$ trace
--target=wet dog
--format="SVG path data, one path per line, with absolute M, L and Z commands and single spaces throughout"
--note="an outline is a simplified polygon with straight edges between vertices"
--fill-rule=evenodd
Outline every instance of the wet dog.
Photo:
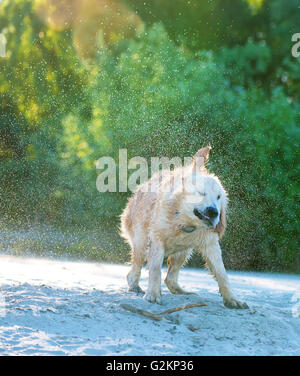
M 205 164 L 208 160 L 211 147 L 207 146 L 199 150 L 195 155 L 191 164 L 168 172 L 162 171 L 157 173 L 145 183 L 140 185 L 129 201 L 121 217 L 121 234 L 129 244 L 131 248 L 131 260 L 132 266 L 127 278 L 130 291 L 143 292 L 139 285 L 139 281 L 143 264 L 147 260 L 149 271 L 148 289 L 144 297 L 150 302 L 161 304 L 161 268 L 164 257 L 167 257 L 168 269 L 165 284 L 173 294 L 187 294 L 178 284 L 178 277 L 179 271 L 194 250 L 200 252 L 205 260 L 207 266 L 217 281 L 226 307 L 233 308 L 248 308 L 247 304 L 239 301 L 233 295 L 223 262 L 219 242 L 225 230 L 226 220 L 227 194 L 218 178 L 207 170 Z

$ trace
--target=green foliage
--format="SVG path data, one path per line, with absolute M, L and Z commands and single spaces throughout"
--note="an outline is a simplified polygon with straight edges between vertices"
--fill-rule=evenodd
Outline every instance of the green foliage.
M 229 45 L 242 44 L 246 42 L 249 35 L 253 34 L 257 25 L 257 18 L 252 12 L 246 0 L 216 0 L 212 1 L 202 0 L 164 0 L 163 7 L 161 0 L 142 1 L 126 0 L 136 11 L 149 26 L 160 21 L 163 23 L 169 35 L 177 44 L 182 43 L 191 49 L 197 51 L 202 49 L 207 50 L 215 50 L 225 45 Z
M 213 149 L 209 168 L 221 178 L 230 195 L 229 227 L 223 242 L 225 261 L 230 268 L 300 271 L 297 219 L 299 215 L 299 162 L 297 152 L 299 141 L 299 105 L 300 61 L 291 56 L 291 34 L 299 32 L 298 1 L 273 0 L 255 1 L 248 0 L 188 1 L 183 0 L 140 2 L 126 1 L 145 22 L 145 31 L 134 38 L 119 40 L 108 48 L 100 45 L 94 61 L 80 62 L 73 46 L 72 27 L 57 31 L 43 23 L 36 12 L 36 0 L 4 1 L 0 3 L 0 32 L 4 30 L 8 42 L 6 58 L 0 58 L 0 205 L 4 220 L 22 218 L 33 221 L 90 226 L 100 221 L 116 237 L 118 218 L 129 194 L 99 193 L 96 189 L 96 160 L 105 154 L 118 160 L 119 148 L 128 148 L 128 157 L 141 156 L 149 159 L 153 156 L 191 156 L 203 145 L 210 143 Z M 84 247 L 76 247 L 75 254 L 90 247 L 89 241 Z M 93 247 L 92 258 L 97 253 Z
M 300 25 L 299 18 L 299 0 L 216 0 L 212 1 L 202 0 L 164 0 L 163 7 L 161 0 L 144 1 L 126 0 L 136 11 L 148 25 L 162 21 L 170 37 L 178 44 L 183 44 L 191 50 L 208 50 L 217 51 L 225 49 L 224 57 L 227 68 L 235 74 L 234 82 L 242 80 L 248 84 L 253 78 L 259 81 L 265 89 L 279 85 L 283 85 L 288 95 L 299 99 L 300 71 L 299 61 L 291 56 L 292 43 L 291 38 L 293 34 L 299 32 Z
M 259 84 L 262 85 L 263 79 L 271 64 L 272 59 L 270 48 L 265 44 L 254 43 L 249 41 L 243 46 L 238 46 L 231 48 L 223 48 L 220 52 L 218 57 L 219 63 L 224 65 L 224 69 L 229 76 L 231 84 L 244 87 L 247 87 Z
M 85 81 L 84 68 L 79 63 L 74 52 L 69 31 L 60 32 L 48 29 L 41 21 L 34 10 L 35 3 L 31 0 L 22 0 L 11 2 L 7 0 L 0 4 L 0 30 L 4 30 L 7 39 L 6 58 L 0 58 L 0 129 L 1 187 L 2 191 L 1 200 L 1 210 L 14 216 L 19 213 L 30 218 L 32 213 L 32 207 L 39 207 L 41 214 L 33 213 L 34 217 L 47 218 L 53 208 L 50 199 L 60 179 L 58 157 L 56 153 L 57 140 L 61 130 L 60 124 L 62 115 L 66 112 L 77 106 L 80 101 L 85 99 L 83 95 L 78 95 Z
M 241 94 L 241 103 L 237 102 L 241 118 L 243 122 L 243 128 L 236 131 L 232 127 L 233 140 L 230 134 L 230 147 L 234 148 L 234 158 L 228 163 L 231 167 L 228 173 L 230 180 L 228 188 L 231 193 L 232 218 L 231 231 L 227 240 L 228 258 L 240 265 L 247 264 L 250 269 L 256 268 L 275 270 L 281 267 L 299 270 L 299 255 L 298 246 L 299 232 L 297 220 L 300 208 L 298 199 L 299 185 L 299 159 L 296 151 L 300 141 L 299 122 L 299 106 L 291 105 L 281 89 L 273 90 L 270 100 L 265 98 L 264 92 L 259 90 L 246 91 Z M 226 159 L 233 155 L 231 149 L 221 158 Z M 240 249 L 249 250 L 243 253 Z M 236 261 L 236 252 L 239 256 Z

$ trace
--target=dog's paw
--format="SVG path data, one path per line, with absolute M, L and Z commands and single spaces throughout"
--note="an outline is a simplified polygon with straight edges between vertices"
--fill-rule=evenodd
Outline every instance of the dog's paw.
M 177 286 L 176 287 L 172 287 L 172 288 L 169 287 L 170 292 L 173 294 L 184 295 L 197 295 L 196 293 L 183 290 L 181 287 Z
M 139 285 L 137 285 L 130 287 L 128 290 L 128 292 L 134 292 L 138 294 L 143 294 L 145 293 L 141 288 Z
M 196 293 L 186 291 L 181 288 L 178 284 L 171 281 L 167 279 L 164 280 L 166 281 L 164 281 L 169 290 L 172 294 L 187 294 L 185 295 L 191 294 L 195 294 L 196 296 Z
M 148 301 L 149 302 L 153 303 L 162 304 L 162 301 L 161 294 L 157 293 L 157 294 L 153 292 L 148 292 L 144 295 L 144 299 Z
M 241 302 L 233 298 L 233 299 L 228 300 L 224 300 L 224 304 L 227 308 L 234 309 L 248 309 L 249 307 L 246 302 Z

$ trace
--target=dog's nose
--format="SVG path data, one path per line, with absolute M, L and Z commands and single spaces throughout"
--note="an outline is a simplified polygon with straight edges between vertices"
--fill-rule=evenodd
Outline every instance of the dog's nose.
M 217 209 L 215 208 L 217 207 L 209 206 L 211 207 L 207 207 L 204 213 L 205 215 L 211 219 L 213 219 L 217 217 L 218 215 L 219 214 Z

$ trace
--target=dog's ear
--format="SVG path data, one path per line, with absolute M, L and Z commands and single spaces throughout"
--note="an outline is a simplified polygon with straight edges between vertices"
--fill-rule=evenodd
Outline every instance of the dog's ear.
M 199 168 L 203 168 L 208 161 L 209 157 L 209 153 L 211 149 L 211 146 L 207 146 L 197 151 L 193 158 L 193 163 L 195 167 Z
M 219 236 L 219 239 L 221 239 L 225 231 L 226 225 L 226 206 L 224 205 L 222 205 L 220 213 L 220 217 L 219 222 L 216 227 L 215 232 L 217 232 Z

